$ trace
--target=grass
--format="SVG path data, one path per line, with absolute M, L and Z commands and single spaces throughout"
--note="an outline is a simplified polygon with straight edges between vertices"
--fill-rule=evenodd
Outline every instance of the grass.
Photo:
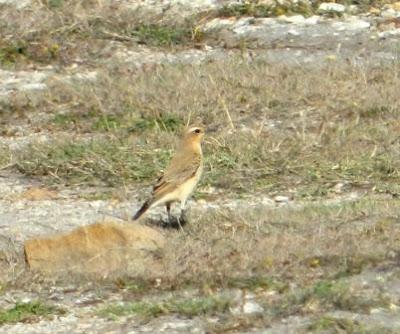
M 189 25 L 183 26 L 172 26 L 152 24 L 150 25 L 142 25 L 134 28 L 131 34 L 136 39 L 139 44 L 145 44 L 150 46 L 161 47 L 170 47 L 185 44 L 189 44 L 193 42 L 200 42 L 202 38 L 202 34 L 193 27 Z
M 204 147 L 206 162 L 206 171 L 203 184 L 240 193 L 262 192 L 271 194 L 290 193 L 296 198 L 311 198 L 333 196 L 337 192 L 335 185 L 342 183 L 346 191 L 362 189 L 399 196 L 400 175 L 399 142 L 396 136 L 399 105 L 395 88 L 400 83 L 397 74 L 398 63 L 381 66 L 354 67 L 342 64 L 330 64 L 307 68 L 280 66 L 272 67 L 262 61 L 244 65 L 236 58 L 229 61 L 198 65 L 183 65 L 161 66 L 139 74 L 132 80 L 130 75 L 117 74 L 107 70 L 98 72 L 98 83 L 50 83 L 50 93 L 37 102 L 37 107 L 53 116 L 46 123 L 38 125 L 49 130 L 68 130 L 92 135 L 94 139 L 90 141 L 75 139 L 60 143 L 55 141 L 50 145 L 34 145 L 14 158 L 19 170 L 26 175 L 49 178 L 60 184 L 93 183 L 94 178 L 101 182 L 111 177 L 111 184 L 127 184 L 133 181 L 145 181 L 156 178 L 159 169 L 163 169 L 175 142 L 173 137 L 179 134 L 187 120 L 205 125 L 208 130 Z M 109 134 L 111 138 L 104 141 L 96 134 Z M 333 81 L 336 86 L 335 95 L 330 94 Z M 129 150 L 138 151 L 138 156 L 129 156 Z M 55 105 L 63 106 L 61 111 L 54 110 Z M 228 121 L 227 111 L 232 121 Z
M 0 169 L 5 167 L 8 166 L 11 160 L 11 157 L 12 155 L 8 147 L 1 145 L 0 146 Z
M 171 298 L 167 300 L 159 302 L 147 302 L 143 301 L 126 303 L 122 305 L 110 305 L 100 310 L 99 309 L 99 314 L 104 317 L 115 319 L 122 316 L 137 315 L 145 317 L 157 317 L 163 315 L 175 314 L 181 316 L 190 317 L 206 315 L 212 315 L 225 312 L 229 309 L 230 303 L 228 299 L 215 296 L 209 296 L 205 297 L 181 298 Z
M 307 329 L 313 333 L 345 333 L 354 334 L 358 333 L 363 334 L 394 334 L 396 331 L 396 329 L 392 330 L 386 327 L 372 326 L 363 325 L 363 324 L 356 320 L 344 318 L 334 317 L 327 315 L 321 317 L 316 319 L 309 325 Z
M 14 63 L 20 59 L 26 57 L 27 51 L 26 44 L 22 41 L 17 41 L 4 45 L 0 44 L 0 65 L 9 65 Z
M 288 290 L 288 285 L 284 282 L 280 282 L 273 278 L 261 275 L 253 275 L 246 277 L 237 277 L 229 279 L 226 283 L 226 287 L 233 288 L 244 289 L 252 291 L 263 290 L 273 290 L 282 293 Z
M 341 332 L 350 333 L 366 333 L 366 331 L 362 328 L 358 322 L 353 320 L 347 319 L 335 318 L 327 316 L 324 316 L 314 321 L 309 325 L 308 330 L 312 331 L 312 333 L 325 333 L 327 330 L 331 333 L 343 333 Z
M 37 41 L 30 39 L 20 39 L 14 40 L 2 39 L 0 37 L 0 66 L 7 68 L 12 68 L 17 64 L 28 64 L 32 62 L 43 64 L 51 63 L 59 58 L 60 45 L 55 40 L 51 38 L 41 41 L 40 46 Z
M 96 108 L 92 108 L 86 112 L 79 112 L 56 114 L 49 123 L 57 129 L 64 130 L 73 130 L 83 132 L 108 132 L 121 134 L 121 132 L 130 133 L 142 133 L 146 131 L 157 129 L 169 132 L 175 132 L 179 130 L 183 124 L 182 120 L 177 115 L 171 114 L 163 114 L 151 116 L 150 115 L 138 117 L 137 113 L 133 110 L 128 109 L 124 112 L 118 112 L 107 114 Z
M 271 4 L 267 4 L 257 1 L 246 1 L 242 3 L 236 4 L 225 5 L 217 11 L 217 16 L 222 17 L 236 17 L 249 16 L 258 18 L 261 17 L 276 17 L 282 15 L 290 16 L 293 15 L 302 15 L 306 17 L 318 14 L 319 5 L 325 1 L 315 1 L 309 2 L 305 1 L 301 1 L 290 3 L 285 3 L 277 1 Z M 363 12 L 367 11 L 372 7 L 380 7 L 386 2 L 378 0 L 343 0 L 335 2 L 347 6 L 355 5 L 358 6 L 359 10 Z
M 225 5 L 217 11 L 217 16 L 222 17 L 233 17 L 250 16 L 258 18 L 261 17 L 276 17 L 282 15 L 298 15 L 311 16 L 314 12 L 312 5 L 305 2 L 301 1 L 295 3 L 287 4 L 277 2 L 272 5 L 268 5 L 254 1 L 246 1 L 246 2 L 238 4 Z
M 93 140 L 86 143 L 63 142 L 32 146 L 26 151 L 24 151 L 18 159 L 17 167 L 20 172 L 29 176 L 47 176 L 49 182 L 62 182 L 70 185 L 77 184 L 91 184 L 93 185 L 101 183 L 111 186 L 121 185 L 122 182 L 146 181 L 155 175 L 163 167 L 170 156 L 170 152 L 166 151 L 157 151 L 153 152 L 144 150 L 139 146 L 131 147 L 128 141 L 123 141 L 113 138 L 106 140 Z
M 13 308 L 6 310 L 0 310 L 0 325 L 21 322 L 29 322 L 36 321 L 43 317 L 48 317 L 54 315 L 62 314 L 65 312 L 61 309 L 53 306 L 47 305 L 41 302 L 37 301 L 25 303 L 17 303 Z
M 293 289 L 283 294 L 279 300 L 272 303 L 266 303 L 266 308 L 272 309 L 273 318 L 285 318 L 300 313 L 319 314 L 323 312 L 339 310 L 344 311 L 348 311 L 361 314 L 370 314 L 371 309 L 378 308 L 389 310 L 390 304 L 390 297 L 381 295 L 377 290 L 372 293 L 364 294 L 360 292 L 360 288 L 354 289 L 347 280 L 320 280 L 316 282 L 312 286 L 308 286 L 298 289 Z M 322 320 L 320 326 L 326 325 Z

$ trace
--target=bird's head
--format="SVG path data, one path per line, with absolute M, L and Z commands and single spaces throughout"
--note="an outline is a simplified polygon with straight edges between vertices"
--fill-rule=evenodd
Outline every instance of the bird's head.
M 203 128 L 202 127 L 194 126 L 187 129 L 185 136 L 186 141 L 195 142 L 200 143 L 202 140 L 204 136 L 205 132 Z

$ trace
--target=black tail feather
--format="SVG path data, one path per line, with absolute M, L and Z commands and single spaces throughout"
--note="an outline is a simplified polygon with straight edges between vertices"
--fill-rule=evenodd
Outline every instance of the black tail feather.
M 149 200 L 145 202 L 142 206 L 136 213 L 133 217 L 132 219 L 135 220 L 139 219 L 147 210 L 149 208 L 151 204 L 151 200 Z

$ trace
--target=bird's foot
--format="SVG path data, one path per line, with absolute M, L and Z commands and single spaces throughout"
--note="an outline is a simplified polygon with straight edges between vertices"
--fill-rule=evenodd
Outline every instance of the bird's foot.
M 178 220 L 180 227 L 184 226 L 185 225 L 189 222 L 187 215 L 187 211 L 186 210 L 182 210 L 181 213 L 180 218 L 179 216 Z
M 188 219 L 186 213 L 184 212 L 183 211 L 179 217 L 171 216 L 173 215 L 169 216 L 167 221 L 163 221 L 162 226 L 162 227 L 167 228 L 179 229 L 183 229 L 183 226 L 187 224 L 188 223 Z

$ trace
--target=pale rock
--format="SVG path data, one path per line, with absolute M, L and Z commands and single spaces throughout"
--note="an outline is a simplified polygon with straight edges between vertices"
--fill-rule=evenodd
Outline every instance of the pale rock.
M 305 24 L 303 23 L 307 20 L 301 15 L 296 15 L 290 16 L 282 15 L 277 18 L 278 21 L 287 23 L 298 24 Z
M 261 201 L 261 204 L 267 206 L 271 206 L 275 203 L 274 200 L 271 199 L 266 197 L 263 197 Z
M 337 183 L 333 188 L 333 191 L 336 193 L 342 193 L 343 189 L 343 188 L 345 184 L 341 182 Z
M 395 18 L 400 17 L 400 11 L 396 11 L 395 9 L 388 7 L 390 8 L 383 9 L 380 14 L 381 17 L 386 18 Z
M 22 9 L 30 5 L 32 1 L 30 0 L 0 0 L 0 5 L 9 5 L 13 6 L 17 9 Z
M 39 90 L 43 90 L 47 88 L 47 85 L 43 83 L 26 83 L 28 84 L 23 84 L 18 88 L 22 91 L 28 91 Z
M 206 8 L 208 9 L 217 7 L 217 1 L 215 0 L 195 0 L 197 1 L 189 0 L 171 0 L 170 3 L 172 5 L 179 5 L 188 8 L 204 9 Z
M 259 26 L 257 25 L 252 25 L 250 24 L 254 22 L 254 18 L 252 17 L 248 17 L 246 18 L 242 18 L 236 21 L 233 28 L 232 27 L 233 32 L 239 35 L 243 35 L 248 33 L 252 31 L 259 30 Z
M 352 17 L 348 21 L 340 22 L 335 22 L 331 25 L 338 31 L 351 31 L 358 30 L 367 29 L 371 26 L 369 22 Z
M 305 24 L 308 25 L 314 25 L 320 22 L 321 21 L 321 17 L 317 15 L 312 15 L 314 16 L 309 17 L 305 20 Z
M 179 321 L 167 322 L 163 323 L 160 329 L 160 331 L 165 331 L 171 329 L 180 329 L 187 328 L 193 326 L 193 324 L 188 319 L 187 321 L 181 320 L 183 321 Z
M 314 25 L 318 23 L 321 19 L 321 17 L 316 15 L 306 18 L 304 16 L 300 15 L 296 15 L 290 16 L 282 15 L 275 19 L 279 22 L 288 23 L 299 25 Z
M 245 314 L 249 314 L 260 313 L 264 311 L 264 308 L 257 303 L 253 301 L 247 301 L 243 306 L 243 313 Z
M 378 33 L 378 37 L 382 39 L 383 38 L 398 36 L 400 36 L 400 28 L 398 28 L 393 30 L 383 31 Z
M 206 32 L 217 31 L 231 26 L 235 23 L 236 19 L 234 18 L 226 18 L 224 19 L 216 18 L 208 22 L 203 26 L 202 30 Z
M 68 83 L 74 83 L 75 81 L 92 82 L 96 81 L 98 75 L 97 71 L 83 71 L 75 64 L 70 67 L 71 71 L 76 71 L 78 72 L 69 75 L 65 75 L 57 77 L 55 77 L 57 80 Z M 76 70 L 79 69 L 79 72 Z
M 348 12 L 351 14 L 358 14 L 359 12 L 360 11 L 358 6 L 356 5 L 351 5 L 349 6 L 348 7 Z
M 257 3 L 257 4 L 262 5 L 269 7 L 271 7 L 275 5 L 276 5 L 276 0 L 259 0 Z
M 399 1 L 391 4 L 385 4 L 382 9 L 384 10 L 388 10 L 390 9 L 396 12 L 399 12 L 400 15 L 400 1 Z
M 325 3 L 321 3 L 318 9 L 318 12 L 323 13 L 344 13 L 346 8 L 344 5 L 335 3 L 327 2 L 323 2 Z
M 239 305 L 231 309 L 231 312 L 236 315 L 245 314 L 249 314 L 260 313 L 264 311 L 264 308 L 256 302 L 254 300 L 254 294 L 249 292 L 239 291 L 237 297 L 240 301 Z
M 22 92 L 37 91 L 46 90 L 47 86 L 44 82 L 48 77 L 50 73 L 49 72 L 31 71 L 9 71 L 0 69 L 0 96 L 7 96 L 12 93 L 18 92 L 18 91 Z
M 274 199 L 274 201 L 280 203 L 285 203 L 289 202 L 289 197 L 285 196 L 277 195 L 279 196 L 275 196 Z
M 295 36 L 299 36 L 300 35 L 300 31 L 299 33 L 298 31 L 294 29 L 290 29 L 288 32 L 289 35 Z

